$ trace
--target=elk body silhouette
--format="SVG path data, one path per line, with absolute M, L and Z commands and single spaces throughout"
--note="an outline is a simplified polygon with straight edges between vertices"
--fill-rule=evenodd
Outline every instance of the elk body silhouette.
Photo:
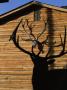
M 49 90 L 49 83 L 48 85 L 49 81 L 49 76 L 48 69 L 48 65 L 54 63 L 55 59 L 53 58 L 57 58 L 65 54 L 67 54 L 67 51 L 65 51 L 66 39 L 66 28 L 65 26 L 64 40 L 62 40 L 61 34 L 60 37 L 61 42 L 60 45 L 56 45 L 53 47 L 62 47 L 62 51 L 57 55 L 52 55 L 50 54 L 51 50 L 50 47 L 49 47 L 48 54 L 47 52 L 46 56 L 43 57 L 38 55 L 41 55 L 39 54 L 44 52 L 43 51 L 44 44 L 49 46 L 49 45 L 48 44 L 48 36 L 47 36 L 46 40 L 42 41 L 44 42 L 40 42 L 38 38 L 45 32 L 47 23 L 44 22 L 44 28 L 40 34 L 39 34 L 37 38 L 35 38 L 35 36 L 32 32 L 33 26 L 32 28 L 30 24 L 29 26 L 29 21 L 27 20 L 26 19 L 24 24 L 23 22 L 23 18 L 22 21 L 21 19 L 19 23 L 13 32 L 10 38 L 10 40 L 13 40 L 13 42 L 17 48 L 21 50 L 23 52 L 29 55 L 31 58 L 34 64 L 33 72 L 32 81 L 33 86 L 33 90 Z M 31 41 L 32 43 L 31 52 L 28 51 L 23 48 L 19 45 L 19 34 L 18 36 L 16 35 L 19 27 L 22 22 L 22 26 L 26 33 L 25 26 L 25 22 L 29 29 L 30 34 L 29 32 L 28 36 L 29 34 L 29 39 L 21 39 L 24 41 Z M 37 48 L 38 46 L 39 51 L 36 55 L 34 52 L 34 48 L 36 47 L 37 44 Z M 31 38 L 32 36 L 33 38 L 34 39 Z

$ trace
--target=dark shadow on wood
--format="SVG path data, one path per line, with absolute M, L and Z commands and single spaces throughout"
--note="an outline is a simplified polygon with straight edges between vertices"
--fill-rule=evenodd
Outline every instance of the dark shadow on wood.
M 54 26 L 53 17 L 53 13 L 52 9 L 48 8 L 47 9 L 46 14 L 47 12 L 47 17 L 48 29 L 48 39 L 49 45 L 50 49 L 49 47 L 50 51 L 50 55 L 53 55 L 54 53 L 54 48 L 53 50 L 54 46 L 53 48 L 54 42 L 53 43 L 54 39 L 53 36 L 54 38 Z M 54 68 L 54 64 L 51 64 L 51 68 L 53 69 Z
M 54 70 L 50 70 L 49 73 L 49 90 L 67 90 L 67 69 L 58 69 Z
M 10 0 L 0 0 L 0 3 L 8 2 Z
M 45 60 L 43 60 L 45 59 L 41 57 L 41 58 L 37 56 L 34 57 L 36 58 L 32 57 L 31 58 L 34 64 L 33 73 L 32 80 L 33 90 L 67 90 L 67 70 L 65 69 L 58 69 L 54 70 L 56 69 L 52 70 L 48 70 L 48 65 L 49 63 Z
M 49 89 L 48 84 L 49 79 L 47 78 L 49 78 L 48 74 L 49 76 L 48 68 L 48 64 L 46 60 L 43 60 L 45 59 L 41 57 L 41 59 L 39 56 L 38 56 L 31 57 L 32 60 L 34 64 L 33 72 L 32 79 L 33 90 L 46 90 L 44 89 L 49 90 L 48 87 Z
M 24 16 L 28 14 L 29 13 L 30 13 L 36 9 L 34 8 L 39 9 L 43 6 L 39 6 L 34 4 L 29 6 L 28 7 L 17 11 L 4 17 L 0 19 L 0 25 L 4 24 L 15 19 L 19 18 L 20 16 Z M 6 12 L 6 14 L 7 14 L 7 13 Z
M 53 17 L 52 13 L 53 15 L 52 10 L 53 9 L 47 8 L 47 17 L 48 29 L 48 35 L 49 33 L 48 38 L 49 42 L 49 46 L 51 50 L 51 53 L 49 54 L 53 54 L 54 53 L 53 46 L 53 41 L 54 37 L 53 39 L 54 33 L 54 28 L 53 21 Z
M 32 79 L 33 90 L 66 90 L 65 87 L 67 88 L 66 86 L 66 82 L 64 81 L 67 81 L 67 76 L 66 78 L 67 74 L 67 70 L 53 70 L 49 71 L 48 69 L 48 65 L 52 63 L 53 65 L 54 60 L 48 61 L 46 57 L 41 57 L 37 55 L 36 55 L 33 53 L 31 53 L 25 50 L 19 46 L 19 37 L 16 36 L 17 31 L 19 26 L 21 22 L 20 20 L 20 22 L 14 31 L 13 31 L 12 35 L 11 40 L 13 40 L 15 46 L 23 52 L 29 55 L 30 55 L 31 58 L 34 65 Z M 47 11 L 47 15 L 48 19 L 47 17 L 48 25 L 49 39 L 49 46 L 51 50 L 51 54 L 50 52 L 51 56 L 54 52 L 52 45 L 53 43 L 53 38 L 54 32 L 53 25 L 52 10 L 48 8 Z M 19 11 L 14 14 L 9 15 L 0 20 L 0 24 L 4 24 L 8 22 L 9 21 L 16 19 L 22 15 L 25 15 L 29 13 L 33 10 L 33 6 L 35 5 L 31 6 L 22 10 Z

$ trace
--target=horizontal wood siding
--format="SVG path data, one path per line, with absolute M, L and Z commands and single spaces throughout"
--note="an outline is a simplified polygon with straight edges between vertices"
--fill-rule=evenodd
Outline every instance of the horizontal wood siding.
M 34 14 L 33 12 L 29 13 L 28 15 L 22 16 L 17 19 L 10 21 L 7 23 L 3 25 L 0 25 L 0 90 L 32 90 L 32 78 L 33 66 L 34 66 L 29 56 L 22 52 L 18 49 L 15 46 L 12 41 L 9 41 L 10 37 L 10 36 L 15 28 L 18 24 L 22 17 L 23 18 L 29 19 L 30 22 L 34 20 L 33 15 L 34 17 L 33 13 Z M 51 10 L 52 22 L 54 33 L 53 40 L 57 42 L 58 43 L 60 43 L 60 34 L 61 32 L 63 38 L 64 34 L 63 36 L 64 32 L 64 25 L 66 25 L 67 27 L 67 13 L 55 10 Z M 36 24 L 35 28 L 33 29 L 33 33 L 37 36 L 41 31 L 43 27 L 44 23 L 43 19 L 44 20 L 47 21 L 48 15 L 50 15 L 50 13 L 47 14 L 47 8 L 41 8 L 41 20 L 37 22 L 37 21 L 33 23 Z M 55 64 L 54 63 L 54 68 L 62 68 L 66 65 L 67 55 L 64 55 L 64 56 L 57 58 Z M 31 42 L 28 43 L 24 42 L 21 41 L 20 44 L 21 46 L 23 43 L 23 47 L 30 51 L 31 51 L 30 46 L 31 48 Z M 40 38 L 40 41 L 44 40 L 48 34 L 48 27 L 47 30 Z M 24 31 L 21 34 L 21 31 L 19 30 L 17 34 L 23 35 L 23 38 L 26 38 L 26 35 Z M 60 52 L 61 48 L 55 48 L 54 51 L 56 54 Z M 48 48 L 46 45 L 44 49 L 45 51 L 46 52 Z M 20 24 L 20 26 L 19 29 L 22 29 Z M 66 45 L 66 51 L 67 49 L 67 43 Z M 37 54 L 37 49 L 35 50 L 36 52 Z M 48 10 L 49 12 L 49 9 Z

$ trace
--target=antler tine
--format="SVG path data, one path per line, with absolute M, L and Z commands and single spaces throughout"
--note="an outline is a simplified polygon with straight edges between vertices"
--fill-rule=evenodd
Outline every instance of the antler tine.
M 55 44 L 56 44 L 56 41 L 54 42 L 53 43 L 53 47 L 58 47 L 63 45 L 63 43 L 61 35 L 60 34 L 61 44 L 58 45 L 54 45 Z M 47 40 L 45 40 L 41 43 L 49 46 L 48 35 L 46 39 Z
M 16 27 L 12 34 L 12 39 L 11 39 L 17 48 L 23 52 L 27 54 L 32 55 L 32 53 L 26 50 L 22 47 L 19 45 L 19 41 L 20 43 L 19 38 L 21 36 L 17 35 L 18 29 L 21 23 L 22 23 L 22 18 Z
M 19 34 L 17 37 L 17 43 L 19 46 Z
M 64 41 L 62 41 L 62 38 L 60 34 L 61 42 L 60 46 L 62 46 L 62 49 L 60 53 L 56 55 L 51 55 L 47 57 L 48 59 L 53 58 L 57 58 L 64 55 L 65 54 L 67 54 L 67 51 L 65 51 L 66 39 L 66 27 L 65 25 L 65 30 L 64 37 Z M 50 51 L 50 50 L 49 49 L 49 51 Z
M 55 45 L 50 47 L 49 44 L 48 37 L 47 35 L 46 41 L 45 39 L 42 43 L 44 46 L 44 44 L 48 46 L 48 54 L 47 52 L 46 56 L 47 58 L 50 53 L 52 48 L 53 47 L 58 47 L 62 45 L 63 44 Z M 57 42 L 52 43 L 55 44 Z M 62 38 L 61 37 L 61 39 L 62 39 Z
M 32 35 L 34 39 L 36 39 L 32 31 L 33 27 L 32 28 L 33 21 L 29 26 L 29 22 L 28 19 L 26 19 L 27 25 L 29 29 L 31 37 Z
M 63 41 L 61 35 L 60 33 L 61 45 L 63 45 Z
M 64 39 L 63 48 L 62 52 L 66 51 L 65 50 L 66 40 L 66 26 L 64 26 L 65 28 Z
M 13 40 L 14 34 L 17 30 L 19 27 L 19 26 L 21 23 L 23 19 L 21 19 L 19 23 L 15 29 L 15 30 L 12 34 L 11 36 L 10 34 L 10 38 L 9 41 Z
M 37 39 L 46 31 L 47 21 L 46 23 L 44 19 L 44 21 L 45 27 L 42 31 L 37 37 Z
M 49 47 L 48 49 L 48 53 L 47 51 L 46 57 L 48 57 L 48 55 L 49 55 L 51 51 L 51 47 Z
M 30 40 L 32 40 L 31 36 L 30 35 L 26 30 L 25 27 L 25 22 L 24 25 L 22 21 L 22 26 L 26 34 L 29 36 Z M 28 22 L 28 20 L 26 19 L 27 24 Z

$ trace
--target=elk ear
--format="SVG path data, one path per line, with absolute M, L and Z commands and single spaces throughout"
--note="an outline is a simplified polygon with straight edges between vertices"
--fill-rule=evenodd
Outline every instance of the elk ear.
M 53 59 L 49 59 L 48 62 L 47 60 L 48 64 L 53 64 L 55 61 L 55 59 L 51 58 Z

